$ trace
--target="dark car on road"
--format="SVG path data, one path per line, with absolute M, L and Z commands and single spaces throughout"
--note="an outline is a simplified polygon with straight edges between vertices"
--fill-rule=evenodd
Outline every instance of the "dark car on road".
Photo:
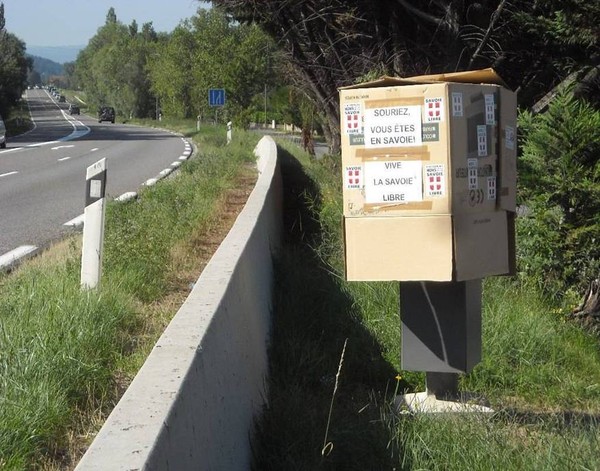
M 80 110 L 79 106 L 71 104 L 72 105 L 69 105 L 68 111 L 70 115 L 80 115 Z
M 109 121 L 114 124 L 115 120 L 115 111 L 113 107 L 104 106 L 99 108 L 98 115 L 98 122 L 100 123 L 104 121 Z

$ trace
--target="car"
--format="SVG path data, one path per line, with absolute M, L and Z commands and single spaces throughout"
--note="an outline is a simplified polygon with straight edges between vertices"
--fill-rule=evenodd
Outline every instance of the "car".
M 115 120 L 115 111 L 113 107 L 105 106 L 103 106 L 99 108 L 98 113 L 98 122 L 101 123 L 104 121 L 109 121 L 114 124 Z
M 1 116 L 0 117 L 0 148 L 6 148 L 6 129 L 5 124 Z
M 69 114 L 72 115 L 80 115 L 80 110 L 79 106 L 71 104 L 70 103 L 68 110 Z
M 61 104 L 62 103 L 66 102 L 66 97 L 63 95 L 59 95 L 58 100 Z

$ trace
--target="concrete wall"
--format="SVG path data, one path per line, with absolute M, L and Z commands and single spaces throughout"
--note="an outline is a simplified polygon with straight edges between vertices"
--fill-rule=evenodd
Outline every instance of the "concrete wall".
M 278 249 L 281 240 L 282 202 L 281 177 L 277 163 L 275 142 L 269 137 L 264 137 L 257 147 L 259 179 L 234 226 L 201 275 L 189 296 L 153 349 L 147 360 L 111 414 L 77 467 L 76 471 L 159 470 L 248 470 L 251 456 L 250 437 L 254 417 L 259 414 L 266 397 L 267 349 L 270 327 L 273 278 L 272 253 Z

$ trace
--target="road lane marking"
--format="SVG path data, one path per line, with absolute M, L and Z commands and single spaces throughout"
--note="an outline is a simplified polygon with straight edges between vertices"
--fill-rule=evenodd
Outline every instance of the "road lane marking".
M 90 151 L 90 152 L 94 152 L 100 149 L 98 148 L 92 148 Z
M 0 257 L 0 271 L 8 268 L 11 266 L 21 258 L 26 256 L 37 250 L 37 246 L 24 245 L 6 253 Z
M 0 178 L 16 174 L 20 173 L 17 171 L 11 171 L 13 172 L 3 173 L 5 174 L 0 174 Z
M 52 147 L 51 150 L 56 150 L 64 148 L 72 148 L 75 146 L 73 145 L 59 145 L 61 146 Z
M 71 159 L 71 157 L 66 157 L 58 159 L 58 163 L 59 162 L 65 161 Z
M 64 226 L 77 227 L 84 224 L 84 220 L 85 214 L 81 214 L 81 215 L 63 224 Z

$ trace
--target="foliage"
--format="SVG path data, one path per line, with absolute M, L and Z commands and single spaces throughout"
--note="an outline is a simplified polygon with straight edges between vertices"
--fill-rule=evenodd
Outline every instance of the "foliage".
M 23 91 L 26 87 L 28 70 L 32 67 L 32 59 L 26 56 L 25 51 L 25 43 L 5 29 L 4 3 L 0 3 L 0 115 L 6 115 L 9 109 L 15 106 L 20 99 Z
M 149 22 L 144 24 L 140 32 L 135 20 L 128 26 L 119 22 L 114 9 L 110 9 L 106 22 L 79 55 L 74 68 L 74 79 L 87 93 L 94 104 L 110 104 L 126 117 L 158 117 L 159 113 L 172 118 L 188 118 L 213 114 L 207 99 L 210 88 L 223 88 L 226 92 L 226 104 L 220 112 L 221 118 L 232 119 L 238 126 L 247 127 L 257 95 L 262 93 L 265 86 L 274 86 L 273 68 L 275 47 L 257 26 L 237 24 L 217 8 L 206 10 L 199 9 L 197 15 L 183 22 L 169 35 L 157 35 Z
M 461 378 L 461 389 L 486 396 L 497 413 L 487 416 L 465 414 L 426 416 L 398 414 L 394 402 L 397 394 L 424 389 L 423 373 L 400 371 L 401 341 L 397 282 L 346 282 L 343 278 L 343 238 L 341 230 L 341 171 L 337 159 L 312 160 L 287 144 L 280 150 L 287 239 L 278 259 L 270 357 L 269 401 L 258 424 L 254 448 L 254 470 L 298 469 L 325 470 L 404 469 L 595 469 L 600 465 L 598 451 L 598 412 L 600 408 L 600 357 L 595 339 L 557 315 L 556 304 L 522 281 L 502 277 L 485 280 L 483 294 L 483 361 L 468 375 Z M 329 427 L 327 417 L 342 346 L 348 340 Z
M 225 147 L 225 128 L 212 126 L 195 135 L 200 154 L 182 164 L 179 172 L 153 186 L 141 191 L 137 199 L 126 203 L 110 202 L 107 209 L 102 282 L 100 290 L 82 291 L 80 287 L 80 236 L 53 248 L 8 274 L 0 273 L 0 470 L 67 469 L 78 456 L 67 456 L 70 446 L 77 445 L 76 455 L 81 452 L 82 443 L 69 444 L 69 439 L 83 433 L 90 434 L 100 421 L 111 409 L 128 380 L 136 373 L 165 324 L 174 313 L 173 294 L 182 287 L 183 271 L 197 274 L 198 266 L 192 266 L 195 255 L 203 250 L 199 243 L 219 222 L 221 215 L 219 203 L 227 190 L 235 185 L 238 177 L 248 171 L 247 163 L 255 161 L 252 152 L 258 138 L 255 134 L 236 132 L 234 140 Z M 195 122 L 188 121 L 175 127 L 195 128 Z M 168 302 L 161 304 L 164 296 L 170 296 Z M 92 425 L 87 422 L 93 418 L 97 422 Z
M 109 105 L 116 108 L 117 113 L 127 118 L 155 116 L 156 110 L 155 97 L 151 95 L 149 80 L 146 71 L 148 59 L 154 51 L 158 38 L 150 22 L 142 25 L 142 31 L 138 31 L 135 21 L 129 27 L 118 21 L 115 11 L 112 7 L 107 15 L 107 21 L 79 54 L 73 68 L 67 71 L 72 73 L 70 81 L 75 82 L 86 91 L 91 105 Z
M 600 16 L 600 4 L 581 0 L 533 2 L 529 0 L 497 0 L 473 1 L 439 0 L 399 1 L 321 0 L 307 1 L 251 0 L 214 0 L 213 4 L 220 6 L 240 21 L 257 23 L 284 49 L 294 83 L 310 97 L 325 117 L 324 128 L 332 152 L 339 152 L 339 127 L 338 88 L 375 73 L 404 76 L 490 67 L 494 67 L 513 89 L 519 88 L 521 100 L 529 105 L 545 93 L 570 72 L 586 65 L 599 65 L 598 23 L 593 20 Z
M 520 268 L 524 274 L 534 277 L 553 294 L 564 293 L 569 286 L 581 287 L 600 274 L 600 143 L 597 138 L 600 127 L 600 112 L 585 102 L 575 99 L 569 91 L 556 96 L 546 113 L 535 115 L 528 112 L 521 113 L 519 120 L 522 143 L 522 154 L 519 171 L 519 192 L 524 215 L 518 219 L 518 243 Z

